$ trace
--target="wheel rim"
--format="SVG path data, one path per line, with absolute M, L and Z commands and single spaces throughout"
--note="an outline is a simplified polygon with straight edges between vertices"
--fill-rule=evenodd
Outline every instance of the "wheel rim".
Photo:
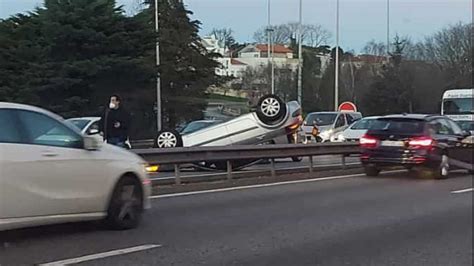
M 445 155 L 442 156 L 441 167 L 441 175 L 443 176 L 447 176 L 449 172 L 449 161 L 447 156 Z
M 264 115 L 268 117 L 273 117 L 277 116 L 281 108 L 281 106 L 278 100 L 274 98 L 267 98 L 262 102 L 261 106 L 261 110 Z
M 157 140 L 157 144 L 159 148 L 169 148 L 176 147 L 177 145 L 177 138 L 174 133 L 168 132 L 164 132 L 159 135 Z
M 123 221 L 132 221 L 136 219 L 138 214 L 137 215 L 137 210 L 140 204 L 140 201 L 137 195 L 136 190 L 136 186 L 134 185 L 125 185 L 127 186 L 123 186 L 121 192 L 120 197 L 121 203 L 120 210 L 118 214 L 118 220 Z

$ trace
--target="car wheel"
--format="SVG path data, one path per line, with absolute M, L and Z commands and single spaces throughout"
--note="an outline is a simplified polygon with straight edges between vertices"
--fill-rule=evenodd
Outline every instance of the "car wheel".
M 449 176 L 449 159 L 447 155 L 443 154 L 440 162 L 439 167 L 436 168 L 432 170 L 432 175 L 433 175 L 435 179 L 447 179 Z
M 257 115 L 260 120 L 261 121 L 266 124 L 271 125 L 275 124 L 275 123 L 280 121 L 286 114 L 287 110 L 286 104 L 276 95 L 271 94 L 262 97 L 258 102 L 257 111 Z
M 182 147 L 183 145 L 182 137 L 181 136 L 177 131 L 173 130 L 163 130 L 159 132 L 158 132 L 157 136 L 154 141 L 154 147 L 159 148 L 167 148 Z
M 116 230 L 123 230 L 136 228 L 140 222 L 143 210 L 143 193 L 139 181 L 135 178 L 126 175 L 125 177 L 121 178 L 114 189 L 108 209 L 106 223 L 109 228 Z
M 366 176 L 373 177 L 375 177 L 379 175 L 380 171 L 381 170 L 374 166 L 364 166 L 364 169 Z

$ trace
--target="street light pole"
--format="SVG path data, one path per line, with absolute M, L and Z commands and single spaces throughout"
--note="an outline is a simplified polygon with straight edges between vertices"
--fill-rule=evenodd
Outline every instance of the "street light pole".
M 268 64 L 270 65 L 271 69 L 271 93 L 273 94 L 275 93 L 274 72 L 273 52 L 274 44 L 272 44 L 272 33 L 273 29 L 271 27 L 271 0 L 267 0 L 267 16 L 268 20 L 267 27 L 268 42 L 267 51 Z
M 386 5 L 387 11 L 386 9 L 387 15 L 387 26 L 387 45 L 386 49 L 387 55 L 387 61 L 389 61 L 390 57 L 390 0 L 387 0 L 387 7 Z
M 298 36 L 298 78 L 297 99 L 300 104 L 302 104 L 302 59 L 303 61 L 302 54 L 302 4 L 302 0 L 300 0 L 299 5 L 299 15 Z
M 161 95 L 161 80 L 160 73 L 158 70 L 157 74 L 156 83 L 156 98 L 157 102 L 156 106 L 157 110 L 157 129 L 159 132 L 162 128 L 162 116 Z M 160 65 L 160 47 L 158 35 L 159 33 L 159 8 L 158 1 L 160 0 L 155 0 L 155 21 L 156 43 L 156 65 L 158 69 Z
M 339 100 L 339 0 L 336 0 L 336 41 L 335 62 L 335 89 L 334 87 L 335 93 L 335 97 L 334 106 L 336 112 L 338 110 Z

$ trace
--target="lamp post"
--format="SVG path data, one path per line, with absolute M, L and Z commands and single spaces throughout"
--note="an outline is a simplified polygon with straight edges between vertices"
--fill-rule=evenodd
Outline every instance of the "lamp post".
M 157 129 L 159 132 L 162 128 L 162 116 L 161 95 L 161 80 L 160 73 L 158 70 L 156 81 L 156 87 L 157 115 L 156 120 L 157 118 Z M 160 45 L 158 36 L 159 32 L 159 8 L 158 1 L 160 0 L 155 0 L 155 21 L 156 43 L 156 66 L 159 67 L 160 65 Z
M 302 4 L 302 0 L 300 0 L 299 3 L 299 15 L 298 36 L 298 81 L 297 95 L 297 99 L 300 104 L 302 104 L 302 59 L 303 61 L 302 54 Z
M 271 93 L 273 94 L 275 93 L 275 89 L 274 74 L 275 76 L 274 69 L 273 54 L 274 44 L 272 44 L 272 36 L 273 30 L 271 26 L 271 0 L 267 0 L 267 16 L 268 20 L 267 25 L 267 35 L 268 39 L 267 48 L 267 52 L 268 64 L 270 65 L 271 69 Z
M 387 55 L 387 61 L 389 61 L 390 57 L 390 0 L 387 0 L 386 9 L 386 13 L 387 20 L 386 24 L 387 30 L 386 29 L 387 37 L 387 45 L 386 49 Z
M 335 86 L 334 90 L 335 96 L 334 105 L 335 111 L 337 111 L 339 103 L 339 0 L 336 0 L 336 34 L 335 63 Z

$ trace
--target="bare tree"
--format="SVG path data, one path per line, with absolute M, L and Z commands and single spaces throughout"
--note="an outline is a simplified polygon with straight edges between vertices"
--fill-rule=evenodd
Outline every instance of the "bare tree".
M 378 42 L 374 40 L 371 40 L 366 44 L 362 50 L 362 52 L 366 54 L 378 56 L 382 56 L 386 55 L 387 50 L 386 48 L 386 44 L 382 42 Z
M 210 35 L 214 35 L 220 44 L 222 44 L 226 47 L 229 47 L 235 44 L 235 39 L 233 36 L 234 33 L 232 29 L 230 28 L 223 28 L 219 29 L 215 28 L 211 31 Z
M 453 75 L 465 76 L 470 75 L 472 68 L 471 64 L 472 58 L 471 36 L 473 28 L 473 24 L 467 24 L 460 23 L 448 27 L 431 36 L 426 38 L 420 46 L 424 49 L 422 54 L 425 60 L 436 63 L 438 66 L 451 71 Z
M 331 33 L 319 25 L 302 24 L 302 39 L 304 44 L 313 47 L 317 47 L 328 42 L 331 37 Z M 299 24 L 295 22 L 291 22 L 289 23 L 277 25 L 272 27 L 272 42 L 280 44 L 290 44 L 292 38 L 297 39 L 298 29 Z M 265 43 L 268 41 L 267 26 L 257 31 L 254 35 L 254 41 L 261 43 Z

